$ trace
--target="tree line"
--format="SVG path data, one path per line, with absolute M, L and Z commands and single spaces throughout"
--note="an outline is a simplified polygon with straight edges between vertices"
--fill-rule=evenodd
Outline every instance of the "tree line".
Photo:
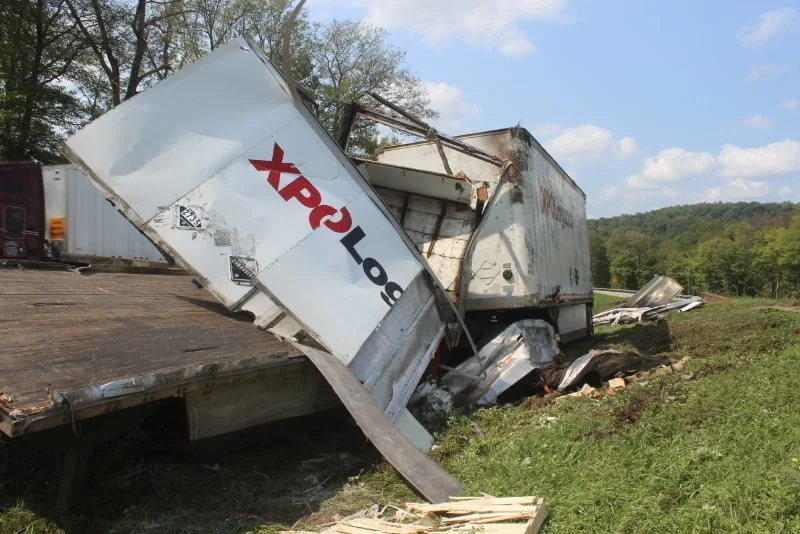
M 63 161 L 57 148 L 66 136 L 106 111 L 193 62 L 215 48 L 240 35 L 251 36 L 277 66 L 281 64 L 283 32 L 295 0 L 1 0 L 0 5 L 0 161 L 35 160 L 44 163 Z M 336 133 L 348 102 L 363 100 L 371 90 L 423 117 L 435 117 L 419 80 L 404 66 L 405 52 L 386 43 L 386 30 L 365 23 L 347 20 L 333 20 L 325 24 L 311 23 L 304 9 L 298 17 L 291 36 L 291 68 L 293 77 L 316 96 L 318 117 L 330 132 Z M 354 127 L 349 147 L 356 152 L 371 153 L 379 142 L 376 126 L 359 120 Z
M 593 284 L 597 287 L 613 287 L 637 290 L 655 274 L 665 274 L 678 280 L 690 293 L 697 294 L 707 291 L 729 295 L 746 296 L 800 297 L 800 204 L 742 202 L 738 203 L 711 203 L 671 207 L 639 214 L 589 220 L 590 253 Z

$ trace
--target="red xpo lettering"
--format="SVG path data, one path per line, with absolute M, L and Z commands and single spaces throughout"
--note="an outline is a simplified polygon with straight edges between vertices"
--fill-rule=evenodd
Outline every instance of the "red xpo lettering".
M 316 230 L 322 224 L 335 233 L 346 234 L 340 242 L 356 264 L 361 266 L 367 278 L 374 284 L 382 288 L 380 295 L 387 305 L 393 306 L 403 293 L 402 287 L 389 279 L 388 273 L 378 260 L 370 257 L 364 258 L 357 252 L 356 246 L 368 234 L 359 226 L 353 227 L 352 216 L 346 207 L 339 209 L 324 203 L 320 192 L 301 172 L 295 165 L 284 161 L 284 150 L 275 142 L 273 149 L 272 160 L 248 160 L 256 170 L 268 172 L 267 182 L 284 201 L 296 200 L 300 204 L 310 210 L 308 219 L 310 227 Z M 281 179 L 283 174 L 296 176 L 292 181 L 282 184 Z

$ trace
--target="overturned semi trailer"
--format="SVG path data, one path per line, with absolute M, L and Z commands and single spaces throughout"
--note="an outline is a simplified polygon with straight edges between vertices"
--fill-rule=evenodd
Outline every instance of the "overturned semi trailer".
M 304 104 L 296 85 L 280 73 L 249 40 L 238 38 L 218 48 L 199 61 L 103 115 L 67 140 L 64 150 L 72 162 L 80 166 L 127 217 L 231 311 L 251 312 L 256 325 L 291 343 L 317 367 L 372 442 L 427 499 L 438 501 L 460 492 L 462 486 L 419 450 L 429 448 L 433 439 L 405 407 L 450 326 L 464 323 L 431 270 L 377 195 Z
M 451 297 L 465 314 L 471 331 L 480 339 L 493 324 L 506 325 L 523 318 L 541 318 L 551 322 L 564 342 L 587 336 L 592 332 L 592 295 L 585 210 L 585 194 L 526 129 L 514 127 L 460 136 L 453 139 L 475 150 L 433 140 L 387 147 L 374 160 L 356 159 L 357 164 L 425 258 Z

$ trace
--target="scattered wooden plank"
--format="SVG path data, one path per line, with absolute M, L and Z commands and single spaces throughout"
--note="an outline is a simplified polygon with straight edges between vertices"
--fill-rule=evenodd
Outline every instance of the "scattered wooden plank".
M 516 497 L 496 497 L 489 495 L 483 495 L 478 497 L 474 496 L 454 496 L 449 499 L 454 502 L 459 501 L 482 502 L 498 504 L 534 504 L 537 502 L 537 498 L 532 496 Z M 411 505 L 415 503 L 407 503 Z
M 357 518 L 345 522 L 346 525 L 388 534 L 420 534 L 432 530 L 432 527 L 426 525 L 398 523 L 385 521 L 369 518 Z
M 323 534 L 444 534 L 537 534 L 548 516 L 548 511 L 542 498 L 530 496 L 497 498 L 490 495 L 485 495 L 478 497 L 462 497 L 453 499 L 449 502 L 435 505 L 424 503 L 406 503 L 406 508 L 411 512 L 405 512 L 402 521 L 409 519 L 416 522 L 403 522 L 395 516 L 394 520 L 366 516 L 350 517 L 323 531 Z M 430 521 L 432 515 L 438 522 L 434 528 Z M 465 514 L 462 509 L 470 509 Z
M 483 524 L 519 520 L 527 520 L 535 511 L 527 513 L 479 513 L 440 518 L 443 524 L 470 523 Z
M 527 505 L 494 505 L 490 503 L 473 503 L 461 501 L 448 506 L 419 505 L 409 509 L 424 513 L 464 514 L 486 512 L 523 513 L 527 512 L 532 513 L 536 511 L 535 506 Z
M 477 518 L 470 522 L 477 524 L 484 524 L 523 520 L 530 518 L 530 514 L 514 513 L 516 514 L 503 514 L 490 518 L 487 517 L 483 518 Z
M 544 499 L 540 498 L 537 504 L 537 511 L 533 517 L 528 522 L 526 526 L 525 534 L 537 534 L 546 520 L 549 513 L 545 504 L 544 503 Z
M 431 534 L 528 534 L 526 523 L 508 523 L 480 524 L 468 523 L 441 531 L 435 531 Z

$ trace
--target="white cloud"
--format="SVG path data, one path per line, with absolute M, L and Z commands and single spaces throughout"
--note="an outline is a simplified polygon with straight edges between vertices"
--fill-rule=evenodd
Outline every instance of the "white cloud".
M 724 176 L 732 178 L 750 178 L 759 177 L 782 176 L 800 172 L 800 142 L 787 139 L 782 141 L 754 148 L 741 148 L 734 145 L 728 144 L 723 147 L 718 158 Z
M 780 188 L 778 192 L 780 196 L 784 197 L 788 197 L 792 195 L 793 191 L 791 187 L 787 186 L 784 186 Z
M 468 102 L 460 89 L 443 82 L 434 82 L 424 81 L 423 86 L 430 100 L 430 107 L 439 113 L 439 117 L 431 121 L 436 128 L 449 133 L 462 133 L 468 125 L 468 120 L 481 112 L 480 106 Z
M 679 147 L 674 147 L 662 151 L 655 157 L 646 158 L 642 169 L 640 173 L 626 177 L 626 182 L 630 187 L 639 188 L 652 188 L 667 183 L 678 182 L 688 177 L 708 172 L 716 167 L 716 159 L 712 154 L 705 152 L 691 152 Z
M 428 44 L 434 45 L 453 40 L 463 40 L 480 47 L 495 50 L 509 57 L 519 57 L 535 52 L 535 46 L 520 24 L 531 21 L 565 21 L 570 17 L 566 10 L 568 0 L 496 0 L 489 2 L 482 0 L 406 0 L 402 2 L 395 0 L 339 0 L 340 2 L 362 6 L 368 10 L 367 22 L 391 29 L 402 29 L 421 35 Z
M 763 65 L 753 66 L 745 81 L 752 82 L 768 77 L 777 76 L 787 72 L 792 68 L 788 65 L 782 64 L 767 64 Z
M 595 159 L 611 153 L 620 158 L 630 158 L 638 152 L 638 147 L 634 139 L 629 136 L 617 141 L 610 130 L 594 125 L 584 125 L 566 128 L 551 124 L 542 124 L 533 129 L 539 135 L 551 138 L 544 143 L 547 148 L 557 159 L 577 161 Z
M 610 151 L 613 146 L 613 136 L 610 130 L 593 125 L 584 125 L 566 129 L 556 137 L 547 142 L 547 147 L 556 158 L 573 159 L 589 159 L 598 157 Z
M 759 129 L 768 130 L 772 128 L 773 124 L 772 120 L 765 116 L 761 114 L 755 114 L 746 118 L 744 122 L 748 126 L 752 128 Z
M 760 46 L 766 43 L 770 39 L 784 32 L 788 29 L 793 26 L 797 17 L 797 12 L 791 8 L 784 8 L 767 11 L 761 15 L 758 23 L 742 27 L 737 33 L 737 39 L 740 44 L 747 46 Z
M 638 152 L 638 146 L 635 140 L 631 137 L 625 137 L 618 141 L 615 147 L 615 150 L 618 156 L 623 159 L 628 159 L 634 157 Z
M 787 111 L 792 111 L 800 108 L 800 100 L 796 99 L 788 99 L 779 104 L 779 109 Z
M 766 182 L 758 181 L 752 181 L 740 178 L 731 181 L 723 186 L 717 186 L 709 188 L 700 198 L 701 201 L 727 201 L 748 199 L 764 197 L 770 192 L 770 186 Z

